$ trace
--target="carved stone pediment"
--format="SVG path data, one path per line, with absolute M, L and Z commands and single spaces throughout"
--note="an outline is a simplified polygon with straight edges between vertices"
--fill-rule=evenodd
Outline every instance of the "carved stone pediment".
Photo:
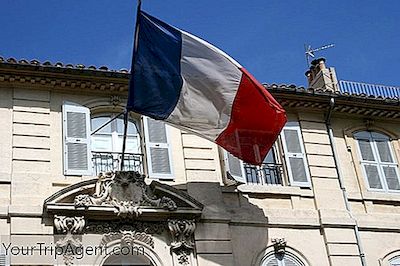
M 86 194 L 77 195 L 74 200 L 74 204 L 76 208 L 86 208 L 90 206 L 115 206 L 117 215 L 123 217 L 137 217 L 142 213 L 140 207 L 143 206 L 149 206 L 162 208 L 171 211 L 175 211 L 177 208 L 177 204 L 171 199 L 169 197 L 163 196 L 159 198 L 155 196 L 151 189 L 144 181 L 145 176 L 133 171 L 125 172 L 111 172 L 99 174 L 99 179 L 95 187 L 95 191 L 92 195 Z
M 85 215 L 85 217 L 100 216 L 104 219 L 113 219 L 117 218 L 128 219 L 139 219 L 164 220 L 172 218 L 181 218 L 194 219 L 200 217 L 203 206 L 183 191 L 177 189 L 167 185 L 154 181 L 150 185 L 146 184 L 144 175 L 132 171 L 118 172 L 112 172 L 102 173 L 95 179 L 78 183 L 61 190 L 50 197 L 45 202 L 44 207 L 47 212 L 57 214 L 72 213 L 75 215 Z

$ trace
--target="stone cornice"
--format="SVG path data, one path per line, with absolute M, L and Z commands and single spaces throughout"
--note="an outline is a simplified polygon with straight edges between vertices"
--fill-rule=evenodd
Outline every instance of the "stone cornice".
M 283 107 L 289 112 L 293 110 L 320 112 L 328 112 L 331 97 L 335 99 L 335 105 L 333 111 L 336 114 L 356 116 L 381 118 L 386 119 L 398 119 L 400 116 L 400 103 L 399 99 L 395 99 L 376 97 L 372 97 L 364 95 L 351 95 L 334 92 L 324 91 L 320 89 L 314 89 L 312 88 L 306 89 L 302 87 L 288 86 L 272 86 L 266 85 L 266 87 Z
M 17 86 L 22 87 L 28 86 L 33 89 L 37 88 L 44 89 L 55 90 L 96 91 L 126 94 L 128 90 L 129 73 L 127 73 L 104 71 L 100 70 L 80 69 L 72 69 L 49 66 L 41 66 L 25 65 L 5 63 L 0 63 L 0 86 L 9 86 L 11 83 L 13 87 Z
M 116 71 L 111 71 L 104 67 L 96 68 L 91 66 L 87 68 L 81 65 L 73 66 L 60 63 L 52 64 L 47 62 L 43 63 L 33 60 L 29 62 L 25 60 L 18 61 L 11 59 L 0 61 L 0 87 L 26 87 L 30 89 L 42 89 L 68 91 L 83 93 L 89 93 L 95 91 L 98 93 L 126 95 L 128 90 L 128 83 L 130 74 L 126 70 Z M 400 101 L 396 98 L 388 98 L 376 97 L 365 95 L 353 95 L 337 92 L 328 91 L 320 89 L 299 87 L 292 85 L 280 85 L 273 84 L 265 86 L 288 112 L 295 110 L 300 110 L 316 112 L 326 112 L 329 108 L 329 100 L 333 97 L 336 103 L 333 111 L 337 114 L 342 114 L 355 116 L 397 119 L 400 117 Z

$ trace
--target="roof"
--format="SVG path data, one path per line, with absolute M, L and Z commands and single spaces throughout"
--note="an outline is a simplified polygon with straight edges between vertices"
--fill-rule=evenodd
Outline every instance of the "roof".
M 341 113 L 344 115 L 358 115 L 366 117 L 379 117 L 383 118 L 396 119 L 400 118 L 400 102 L 398 98 L 394 98 L 370 95 L 362 94 L 351 94 L 347 92 L 333 91 L 324 89 L 299 87 L 293 85 L 263 84 L 274 96 L 285 109 L 288 110 L 292 108 L 308 110 L 313 110 L 319 112 L 326 113 L 331 107 L 331 100 L 333 97 L 335 104 L 332 110 L 336 113 Z
M 4 58 L 0 56 L 0 67 L 3 73 L 0 73 L 0 81 L 39 82 L 43 85 L 77 88 L 85 88 L 126 92 L 130 74 L 128 70 L 124 69 L 118 70 L 111 70 L 105 66 L 98 67 L 92 66 L 87 67 L 81 64 L 73 65 L 60 62 L 52 63 L 48 61 L 42 62 L 34 59 L 29 61 L 25 59 L 17 60 L 13 58 Z M 318 88 L 308 88 L 291 84 L 263 84 L 278 100 L 285 107 L 306 107 L 326 109 L 329 99 L 333 97 L 346 106 L 343 110 L 347 110 L 348 106 L 361 105 L 373 105 L 380 109 L 399 109 L 400 105 L 400 99 L 391 95 L 386 97 L 368 94 L 355 90 L 350 92 L 346 91 L 334 91 Z M 53 77 L 53 73 L 59 73 L 65 75 Z M 89 78 L 98 78 L 95 80 L 89 80 Z M 24 71 L 24 75 L 20 74 L 20 71 Z
M 398 97 L 386 96 L 386 97 L 379 95 L 353 92 L 343 91 L 332 91 L 324 89 L 318 88 L 308 88 L 301 86 L 282 84 L 279 85 L 274 83 L 272 84 L 263 84 L 269 91 L 277 93 L 287 93 L 299 95 L 303 95 L 325 97 L 333 97 L 341 99 L 347 99 L 351 98 L 353 101 L 366 102 L 378 102 L 382 104 L 400 105 L 400 100 Z

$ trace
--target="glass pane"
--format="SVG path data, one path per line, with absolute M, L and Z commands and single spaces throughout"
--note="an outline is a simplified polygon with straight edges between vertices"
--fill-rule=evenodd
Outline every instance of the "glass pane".
M 371 144 L 369 140 L 358 140 L 359 148 L 360 146 L 361 156 L 363 160 L 371 161 L 375 161 L 375 160 L 372 149 Z
M 385 141 L 376 141 L 376 144 L 378 149 L 380 160 L 383 162 L 393 162 L 393 159 L 391 155 L 389 146 L 389 142 Z
M 288 129 L 284 129 L 284 134 L 288 152 L 293 153 L 300 153 L 302 152 L 301 149 L 299 138 L 297 130 Z
M 99 135 L 95 134 L 97 135 L 92 136 L 91 146 L 93 151 L 112 151 L 112 140 L 111 135 Z
M 298 182 L 308 182 L 305 168 L 303 160 L 303 158 L 298 158 L 290 157 L 289 160 L 290 165 L 293 179 L 293 181 Z
M 385 140 L 389 141 L 391 139 L 388 136 L 380 133 L 375 132 L 371 132 L 372 138 L 375 140 L 379 139 L 380 140 Z
M 127 136 L 125 153 L 139 153 L 139 145 L 138 138 L 135 136 Z M 122 152 L 123 136 L 119 136 L 118 139 L 116 150 L 113 151 L 117 152 Z
M 382 189 L 382 185 L 379 177 L 377 165 L 364 165 L 364 167 L 367 177 L 370 188 Z
M 92 132 L 96 130 L 111 120 L 111 118 L 109 117 L 97 117 L 91 119 L 91 130 Z M 111 123 L 109 124 L 103 128 L 98 132 L 95 134 L 100 133 L 111 133 Z
M 371 133 L 367 131 L 361 131 L 354 134 L 354 136 L 355 138 L 360 139 L 370 139 L 371 137 Z
M 264 163 L 270 164 L 274 164 L 276 163 L 275 158 L 274 150 L 272 147 L 269 152 L 267 154 L 263 162 Z
M 385 166 L 383 166 L 383 169 L 388 187 L 391 190 L 400 190 L 400 186 L 398 178 L 395 167 Z
M 123 135 L 124 131 L 124 123 L 123 119 L 119 118 L 117 120 L 116 132 L 117 131 L 119 135 Z M 128 127 L 127 134 L 129 135 L 136 134 L 137 132 L 136 127 L 133 121 L 128 121 Z

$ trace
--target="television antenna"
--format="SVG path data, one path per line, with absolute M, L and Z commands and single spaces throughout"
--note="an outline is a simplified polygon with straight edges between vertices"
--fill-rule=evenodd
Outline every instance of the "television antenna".
M 309 66 L 309 59 L 315 57 L 315 54 L 313 53 L 324 50 L 331 48 L 335 46 L 336 45 L 332 43 L 332 44 L 325 45 L 318 48 L 312 48 L 311 45 L 304 45 L 305 50 L 305 54 L 307 63 L 307 66 Z

